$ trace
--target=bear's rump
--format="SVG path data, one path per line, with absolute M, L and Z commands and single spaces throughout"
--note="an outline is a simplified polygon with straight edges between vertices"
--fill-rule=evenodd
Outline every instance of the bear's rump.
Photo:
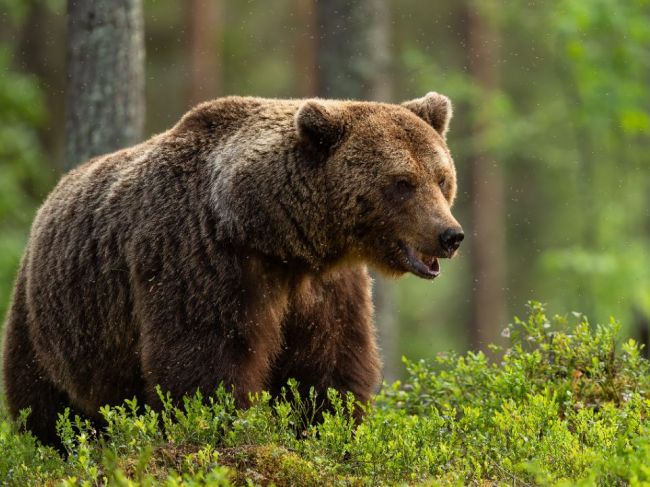
M 102 262 L 96 247 L 86 241 L 75 250 L 73 245 L 67 245 L 66 238 L 53 239 L 49 242 L 43 242 L 43 235 L 32 235 L 32 249 L 34 258 L 27 274 L 28 316 L 29 335 L 39 361 L 52 383 L 68 394 L 73 404 L 86 413 L 96 415 L 98 408 L 105 404 L 114 404 L 134 395 L 140 395 L 141 384 L 139 356 L 139 331 L 132 312 L 132 302 L 128 272 L 120 266 L 108 271 L 106 263 Z

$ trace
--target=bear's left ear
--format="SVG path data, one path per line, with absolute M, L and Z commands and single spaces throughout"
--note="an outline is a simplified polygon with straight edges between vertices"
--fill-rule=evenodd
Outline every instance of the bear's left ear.
M 327 158 L 331 153 L 340 143 L 343 138 L 344 132 L 344 123 L 340 116 L 324 104 L 314 100 L 307 100 L 300 107 L 295 116 L 295 123 L 300 141 L 312 152 L 312 158 L 321 160 Z
M 429 92 L 423 97 L 402 103 L 402 105 L 410 110 L 429 124 L 444 138 L 448 130 L 453 111 L 451 102 L 449 98 L 436 92 Z

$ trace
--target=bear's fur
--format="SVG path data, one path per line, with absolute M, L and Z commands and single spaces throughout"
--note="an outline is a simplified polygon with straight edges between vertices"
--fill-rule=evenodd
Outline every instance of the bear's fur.
M 5 326 L 4 371 L 7 399 L 14 418 L 22 408 L 31 408 L 28 426 L 43 442 L 56 443 L 55 415 L 65 407 L 97 419 L 99 407 L 133 397 L 159 407 L 156 384 L 177 399 L 199 388 L 209 395 L 221 382 L 232 388 L 238 405 L 246 407 L 249 393 L 269 389 L 276 394 L 289 377 L 297 378 L 304 391 L 312 385 L 321 395 L 329 387 L 354 393 L 360 401 L 367 401 L 380 381 L 380 362 L 375 341 L 367 262 L 395 276 L 408 271 L 431 278 L 434 257 L 449 257 L 456 250 L 440 244 L 440 236 L 446 228 L 459 229 L 449 210 L 456 191 L 454 165 L 444 140 L 452 109 L 447 98 L 434 93 L 401 105 L 329 100 L 276 100 L 230 97 L 198 105 L 170 130 L 132 148 L 95 158 L 64 176 L 37 213 L 20 269 Z

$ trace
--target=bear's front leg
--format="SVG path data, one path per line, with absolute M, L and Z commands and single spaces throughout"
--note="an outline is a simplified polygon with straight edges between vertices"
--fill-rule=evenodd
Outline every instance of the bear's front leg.
M 337 271 L 325 276 L 309 279 L 290 299 L 289 308 L 283 324 L 284 347 L 275 364 L 271 391 L 278 394 L 289 378 L 297 379 L 302 397 L 306 397 L 310 388 L 313 387 L 327 408 L 326 394 L 327 388 L 333 388 L 344 394 L 351 391 L 359 402 L 367 403 L 379 387 L 381 366 L 375 336 L 375 330 L 372 319 L 372 307 L 370 291 L 370 279 L 365 267 L 356 267 Z
M 223 383 L 233 393 L 238 407 L 247 407 L 249 394 L 263 390 L 268 380 L 272 361 L 281 346 L 280 317 L 286 304 L 286 294 L 262 273 L 256 273 L 255 278 L 249 278 L 248 267 L 239 264 L 234 259 L 224 259 L 219 265 L 207 266 L 205 261 L 200 262 L 201 269 L 194 269 L 190 266 L 173 270 L 163 269 L 150 275 L 142 274 L 136 284 L 136 315 L 141 331 L 141 362 L 147 400 L 153 406 L 161 406 L 155 389 L 158 385 L 176 401 L 198 389 L 207 397 Z

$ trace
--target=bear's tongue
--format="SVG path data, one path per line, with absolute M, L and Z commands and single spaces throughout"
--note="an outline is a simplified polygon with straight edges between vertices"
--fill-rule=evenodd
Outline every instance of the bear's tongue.
M 427 256 L 417 251 L 413 248 L 407 245 L 404 245 L 404 249 L 409 263 L 413 269 L 414 273 L 422 277 L 429 278 L 436 278 L 440 273 L 440 268 L 438 260 L 436 257 Z
M 440 273 L 440 267 L 438 259 L 435 257 L 427 257 L 422 259 L 425 264 L 429 269 L 429 270 L 437 275 Z

